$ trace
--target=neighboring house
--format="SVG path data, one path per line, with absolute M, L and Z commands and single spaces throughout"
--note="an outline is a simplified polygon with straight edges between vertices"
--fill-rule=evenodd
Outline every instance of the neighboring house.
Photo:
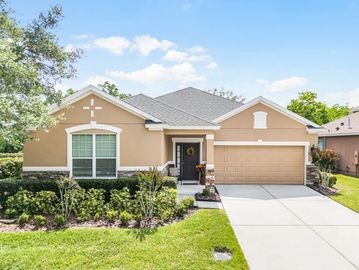
M 333 121 L 322 126 L 325 128 L 323 132 L 319 134 L 319 140 L 318 147 L 322 149 L 326 148 L 328 149 L 332 149 L 339 155 L 339 159 L 337 163 L 337 171 L 351 175 L 358 176 L 359 174 L 359 162 L 358 158 L 359 144 L 359 108 L 356 108 L 353 113 L 349 115 L 339 119 Z
M 47 131 L 41 130 L 31 131 L 33 139 L 26 142 L 24 148 L 24 174 L 33 177 L 49 177 L 57 175 L 69 175 L 76 178 L 109 178 L 132 174 L 139 170 L 147 170 L 154 166 L 164 174 L 168 173 L 170 167 L 175 167 L 183 181 L 199 181 L 195 166 L 201 163 L 206 164 L 208 174 L 215 177 L 215 182 L 223 184 L 304 184 L 306 180 L 306 167 L 309 163 L 310 148 L 317 145 L 319 126 L 261 96 L 244 104 L 239 103 L 193 88 L 187 88 L 154 98 L 140 94 L 124 100 L 119 100 L 93 86 L 88 86 L 66 98 L 63 107 L 51 106 L 52 115 L 61 117 L 59 123 Z

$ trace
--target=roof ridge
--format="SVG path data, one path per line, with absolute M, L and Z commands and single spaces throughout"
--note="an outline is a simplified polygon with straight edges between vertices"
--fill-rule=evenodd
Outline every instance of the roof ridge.
M 211 124 L 212 125 L 218 125 L 214 123 L 202 118 L 198 116 L 183 110 L 173 106 L 165 102 L 158 100 L 155 98 L 148 97 L 162 104 L 177 110 L 192 116 L 196 118 Z M 149 97 L 147 96 L 143 94 L 144 96 Z
M 232 100 L 228 98 L 211 93 L 207 92 L 209 91 L 199 89 L 194 87 L 188 87 L 181 89 L 162 95 L 161 95 L 155 98 L 157 101 L 157 98 L 159 98 L 176 93 L 182 91 L 186 90 L 191 89 L 198 91 L 205 94 L 213 96 L 217 98 L 224 99 L 233 103 L 234 103 L 238 104 L 241 105 L 245 104 L 242 102 L 238 102 L 234 100 Z

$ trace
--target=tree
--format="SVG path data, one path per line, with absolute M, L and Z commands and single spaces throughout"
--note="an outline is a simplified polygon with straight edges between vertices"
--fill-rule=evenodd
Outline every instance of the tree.
M 124 99 L 131 96 L 131 94 L 121 93 L 116 85 L 107 81 L 106 80 L 103 84 L 99 84 L 98 87 L 107 93 L 111 95 L 120 99 Z
M 72 88 L 68 88 L 70 89 L 67 89 L 65 94 L 63 94 L 63 98 L 65 98 L 75 93 L 77 91 Z
M 325 102 L 317 100 L 317 94 L 314 92 L 308 91 L 304 91 L 299 93 L 299 97 L 297 99 L 293 99 L 287 107 L 290 110 L 294 112 L 319 125 L 322 125 L 347 115 L 350 113 L 350 108 L 346 105 L 342 105 L 336 104 L 332 106 L 328 106 Z
M 239 95 L 235 95 L 233 90 L 226 90 L 223 88 L 217 89 L 219 88 L 214 88 L 212 89 L 205 90 L 209 93 L 222 97 L 241 103 L 242 103 L 246 100 L 245 99 L 243 96 Z
M 60 103 L 63 95 L 54 86 L 62 80 L 74 77 L 76 72 L 73 65 L 81 55 L 81 50 L 66 51 L 58 42 L 55 31 L 62 16 L 62 8 L 58 5 L 53 7 L 46 13 L 42 13 L 28 25 L 23 26 L 12 17 L 13 11 L 7 7 L 5 0 L 0 0 L 0 141 L 5 141 L 10 144 L 17 141 L 23 143 L 27 136 L 27 129 L 32 128 L 47 128 L 55 124 L 56 120 L 51 116 L 47 105 L 51 103 Z

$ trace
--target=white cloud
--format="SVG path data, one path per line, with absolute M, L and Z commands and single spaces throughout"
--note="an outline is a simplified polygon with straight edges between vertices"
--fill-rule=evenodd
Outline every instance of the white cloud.
M 359 88 L 357 88 L 357 89 L 349 91 L 340 91 L 332 93 L 327 94 L 324 98 L 328 104 L 332 105 L 337 103 L 342 104 L 349 104 L 349 106 L 359 106 Z
M 280 80 L 273 81 L 271 82 L 267 80 L 261 79 L 256 80 L 257 83 L 262 85 L 269 89 L 270 92 L 278 92 L 295 89 L 301 86 L 303 86 L 307 83 L 307 79 L 303 77 L 298 77 L 295 76 L 291 77 Z
M 107 38 L 99 38 L 94 40 L 94 45 L 97 47 L 103 48 L 108 50 L 113 53 L 119 55 L 123 54 L 124 50 L 130 47 L 130 42 L 127 38 L 120 36 L 111 36 Z
M 143 84 L 164 83 L 162 82 L 174 81 L 178 82 L 182 84 L 187 84 L 200 81 L 204 81 L 206 77 L 199 75 L 191 64 L 187 62 L 183 63 L 177 64 L 170 67 L 166 67 L 162 65 L 158 64 L 153 64 L 143 69 L 138 70 L 130 72 L 119 71 L 115 71 L 109 72 L 109 75 L 124 80 L 135 81 Z
M 212 58 L 208 55 L 204 54 L 195 55 L 197 54 L 190 54 L 186 52 L 182 51 L 174 50 L 170 50 L 166 52 L 162 59 L 169 61 L 176 62 L 193 62 L 208 61 Z
M 217 68 L 218 68 L 218 64 L 214 62 L 212 62 L 208 64 L 204 67 L 207 69 L 213 70 Z
M 96 76 L 92 76 L 88 77 L 84 84 L 84 85 L 88 85 L 90 84 L 96 86 L 98 86 L 98 84 L 102 84 L 106 81 L 111 82 L 109 83 L 114 83 L 114 81 L 110 78 L 105 76 L 97 75 Z
M 194 46 L 190 48 L 187 50 L 191 53 L 196 54 L 202 54 L 206 52 L 207 50 L 207 49 L 201 46 Z
M 154 50 L 158 49 L 164 51 L 166 51 L 175 46 L 176 44 L 170 41 L 166 40 L 159 40 L 149 35 L 141 35 L 139 36 L 135 36 L 132 43 L 131 49 L 134 51 L 139 51 L 142 55 L 146 56 L 147 55 Z
M 80 35 L 75 35 L 74 38 L 77 39 L 90 39 L 94 38 L 94 36 L 85 34 L 78 34 Z

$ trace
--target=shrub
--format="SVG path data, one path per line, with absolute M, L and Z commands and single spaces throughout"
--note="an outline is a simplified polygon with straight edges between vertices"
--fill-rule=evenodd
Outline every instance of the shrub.
M 165 176 L 164 175 L 163 180 L 162 186 L 164 187 L 173 188 L 171 189 L 176 189 L 177 187 L 177 179 L 178 178 L 169 176 Z
M 110 207 L 110 208 L 115 210 L 122 211 L 132 212 L 133 210 L 134 201 L 132 198 L 128 188 L 126 187 L 121 190 L 111 190 Z
M 103 212 L 104 210 L 105 201 L 104 200 L 104 196 L 105 190 L 101 189 L 96 189 L 92 188 L 86 191 L 82 189 L 81 194 L 79 194 L 77 209 L 78 209 L 78 212 L 81 212 L 83 216 L 86 213 L 89 217 L 93 216 L 98 212 Z
M 98 213 L 95 213 L 94 217 L 94 221 L 96 221 L 100 220 L 101 216 L 101 213 L 97 212 Z
M 115 222 L 118 217 L 118 211 L 114 210 L 110 210 L 108 211 L 107 211 L 105 216 L 108 221 L 112 223 Z
M 27 223 L 29 222 L 30 217 L 31 216 L 25 213 L 22 213 L 18 219 L 18 221 L 17 221 L 19 225 L 20 226 L 22 227 L 23 226 Z
M 66 221 L 65 217 L 63 215 L 59 214 L 57 214 L 57 216 L 56 214 L 54 218 L 54 222 L 56 226 L 57 227 L 61 227 L 65 225 Z
M 332 150 L 330 149 L 326 149 L 320 150 L 316 149 L 314 152 L 313 157 L 312 155 L 313 163 L 318 167 L 320 171 L 328 172 L 332 172 L 335 169 L 336 161 L 339 160 L 339 156 Z
M 79 198 L 78 194 L 80 189 L 78 183 L 73 179 L 65 177 L 60 177 L 56 182 L 57 185 L 59 190 L 60 198 L 60 204 L 62 213 L 66 220 L 67 220 L 75 207 L 78 203 L 79 201 L 78 197 Z
M 150 225 L 154 216 L 155 209 L 155 205 L 157 194 L 163 182 L 163 178 L 156 168 L 146 172 L 139 172 L 137 175 L 139 182 L 139 190 L 137 193 L 137 197 L 144 220 L 145 225 Z
M 210 189 L 206 187 L 206 189 L 205 187 L 202 191 L 202 195 L 204 196 L 208 196 L 212 193 L 210 193 Z
M 47 221 L 46 217 L 45 217 L 41 215 L 35 215 L 33 219 L 34 222 L 37 227 L 41 227 L 45 226 Z
M 50 191 L 41 191 L 36 193 L 33 199 L 31 208 L 33 214 L 37 214 L 54 215 L 59 211 L 59 202 L 58 198 L 54 192 Z
M 21 158 L 23 157 L 23 153 L 21 152 L 17 152 L 19 153 L 0 153 L 0 158 L 7 158 L 9 157 L 16 158 L 14 157 Z
M 8 197 L 7 201 L 6 202 L 6 209 L 5 214 L 9 216 L 9 217 L 13 217 L 18 215 L 21 213 L 25 213 L 30 214 L 32 209 L 33 201 L 33 193 L 29 191 L 25 190 L 20 190 L 13 196 Z
M 324 172 L 320 172 L 321 182 L 322 185 L 327 186 L 331 188 L 336 184 L 337 180 L 336 176 L 330 173 Z
M 128 225 L 128 223 L 132 220 L 132 216 L 129 212 L 125 211 L 124 211 L 120 213 L 120 220 L 122 224 L 127 225 Z
M 8 157 L 4 158 L 0 158 L 0 179 L 9 178 L 20 178 L 22 175 L 22 158 L 14 157 Z
M 83 222 L 87 221 L 91 219 L 91 215 L 87 212 L 84 210 L 80 211 L 77 215 L 77 218 L 76 218 L 78 222 Z
M 186 214 L 188 210 L 184 205 L 180 204 L 178 206 L 177 204 L 176 210 L 176 214 L 178 217 L 182 217 Z
M 182 199 L 181 204 L 182 205 L 188 210 L 188 209 L 193 208 L 195 201 L 195 199 L 191 197 L 186 198 Z
M 171 189 L 166 187 L 160 190 L 157 194 L 155 204 L 155 216 L 159 217 L 161 220 L 165 221 L 175 215 L 175 213 L 177 202 L 177 192 L 175 189 Z

